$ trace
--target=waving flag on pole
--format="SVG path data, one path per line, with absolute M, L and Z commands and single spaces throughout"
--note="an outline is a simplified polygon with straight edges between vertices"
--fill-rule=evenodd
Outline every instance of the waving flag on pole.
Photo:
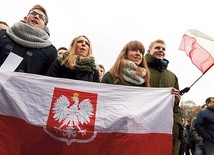
M 172 142 L 173 108 L 174 98 L 171 94 L 171 88 L 148 88 L 114 85 L 66 79 L 62 79 L 24 73 L 12 72 L 0 72 L 0 155 L 44 155 L 42 154 L 61 155 L 128 155 L 132 154 L 139 155 L 145 154 L 166 155 L 172 155 Z
M 197 30 L 193 29 L 189 29 L 183 36 L 181 44 L 179 49 L 185 51 L 187 55 L 188 56 L 189 56 L 192 62 L 203 74 L 207 72 L 214 64 L 214 38 L 212 38 L 208 36 Z

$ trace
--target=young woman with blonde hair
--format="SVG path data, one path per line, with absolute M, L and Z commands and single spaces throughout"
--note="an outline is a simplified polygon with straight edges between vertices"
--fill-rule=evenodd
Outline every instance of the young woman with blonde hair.
M 75 37 L 71 43 L 70 47 L 68 51 L 64 53 L 62 57 L 57 59 L 51 67 L 47 73 L 48 76 L 73 79 L 87 81 L 99 82 L 99 74 L 97 69 L 96 68 L 95 60 L 93 56 L 92 55 L 92 49 L 91 44 L 89 40 L 86 36 L 82 35 Z

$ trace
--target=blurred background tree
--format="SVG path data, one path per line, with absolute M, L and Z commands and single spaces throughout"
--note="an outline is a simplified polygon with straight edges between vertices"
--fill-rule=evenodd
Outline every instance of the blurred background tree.
M 198 115 L 196 114 L 201 110 L 201 106 L 200 105 L 196 105 L 193 101 L 189 100 L 190 101 L 182 102 L 181 101 L 181 105 L 180 105 L 182 113 L 183 122 L 191 122 L 192 118 Z

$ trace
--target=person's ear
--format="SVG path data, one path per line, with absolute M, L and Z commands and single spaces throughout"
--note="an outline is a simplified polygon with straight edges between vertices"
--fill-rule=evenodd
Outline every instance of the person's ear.
M 27 18 L 27 16 L 24 17 L 24 22 L 26 22 Z

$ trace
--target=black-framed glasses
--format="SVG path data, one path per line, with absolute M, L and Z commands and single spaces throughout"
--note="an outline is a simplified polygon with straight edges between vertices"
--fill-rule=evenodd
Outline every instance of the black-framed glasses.
M 40 19 L 45 22 L 47 18 L 47 17 L 35 11 L 31 10 L 30 12 L 29 10 L 29 14 L 34 16 L 38 15 L 39 19 Z

